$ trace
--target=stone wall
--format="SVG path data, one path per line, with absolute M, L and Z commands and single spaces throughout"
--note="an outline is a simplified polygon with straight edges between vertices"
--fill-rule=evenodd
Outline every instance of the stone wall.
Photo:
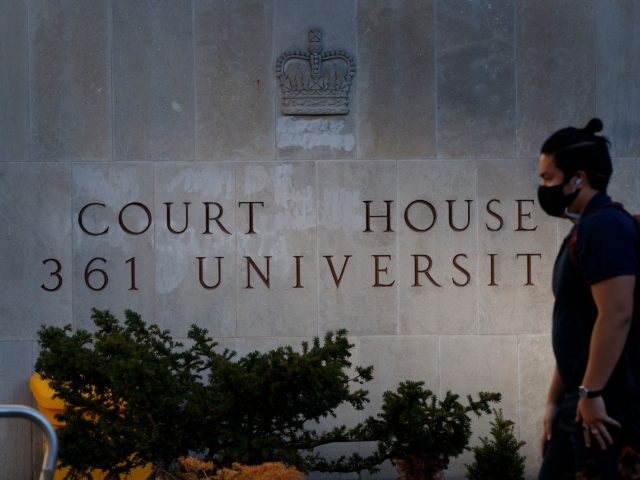
M 0 3 L 0 238 L 0 403 L 32 403 L 27 383 L 37 351 L 36 333 L 40 324 L 88 327 L 90 307 L 108 308 L 119 314 L 130 307 L 182 338 L 193 321 L 209 329 L 222 344 L 243 352 L 299 342 L 332 329 L 347 327 L 355 344 L 355 363 L 375 366 L 369 414 L 380 406 L 382 393 L 404 379 L 421 379 L 435 392 L 501 391 L 504 415 L 514 420 L 525 447 L 529 475 L 536 473 L 542 408 L 552 364 L 549 338 L 551 303 L 549 279 L 554 256 L 567 226 L 548 219 L 535 204 L 536 160 L 539 144 L 555 129 L 600 116 L 612 142 L 616 172 L 609 192 L 636 211 L 640 211 L 640 5 L 633 0 L 492 0 L 324 0 L 61 1 L 7 0 Z M 282 115 L 275 59 L 286 50 L 306 50 L 309 28 L 322 27 L 325 49 L 346 49 L 358 62 L 347 116 L 295 117 Z M 25 480 L 39 473 L 40 434 L 19 421 L 4 421 L 0 429 L 1 478 Z M 460 478 L 466 457 L 456 462 L 446 478 Z M 475 423 L 475 434 L 487 434 L 488 419 Z M 341 419 L 353 423 L 359 415 L 344 410 Z M 388 465 L 377 478 L 394 478 Z

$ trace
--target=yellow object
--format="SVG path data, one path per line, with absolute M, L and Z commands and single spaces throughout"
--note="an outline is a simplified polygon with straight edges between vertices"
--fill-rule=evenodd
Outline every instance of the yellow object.
M 54 428 L 60 427 L 63 423 L 56 419 L 55 415 L 64 411 L 64 401 L 53 397 L 55 393 L 46 380 L 42 379 L 39 374 L 34 373 L 29 382 L 31 391 L 37 403 L 39 411 L 50 421 Z M 137 468 L 131 471 L 128 476 L 121 476 L 122 479 L 133 480 L 146 480 L 152 472 L 152 465 L 145 465 L 147 466 Z M 63 480 L 68 471 L 68 468 L 57 468 L 54 476 L 54 480 Z M 91 480 L 104 480 L 105 476 L 101 470 L 96 470 L 92 473 Z
M 64 408 L 64 402 L 61 400 L 53 397 L 55 393 L 48 384 L 48 382 L 41 378 L 39 374 L 35 373 L 30 377 L 30 389 L 37 403 L 39 411 L 44 414 L 54 427 L 56 428 L 63 424 L 55 418 L 55 415 L 62 412 Z

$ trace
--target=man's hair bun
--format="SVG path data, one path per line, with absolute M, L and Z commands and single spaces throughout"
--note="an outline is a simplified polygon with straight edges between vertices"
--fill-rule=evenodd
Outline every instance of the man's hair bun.
M 598 118 L 592 118 L 588 123 L 583 129 L 586 133 L 590 134 L 594 134 L 603 130 L 603 122 Z

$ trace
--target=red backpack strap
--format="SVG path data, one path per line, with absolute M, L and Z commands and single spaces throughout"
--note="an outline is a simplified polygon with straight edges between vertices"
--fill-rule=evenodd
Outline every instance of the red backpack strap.
M 570 233 L 569 242 L 569 253 L 571 262 L 575 265 L 578 265 L 578 261 L 576 249 L 577 247 L 577 224 L 572 229 Z

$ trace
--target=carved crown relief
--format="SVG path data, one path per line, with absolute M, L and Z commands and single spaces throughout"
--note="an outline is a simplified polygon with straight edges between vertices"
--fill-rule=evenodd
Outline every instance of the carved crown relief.
M 276 74 L 279 79 L 282 96 L 282 113 L 286 115 L 343 115 L 349 113 L 349 92 L 356 69 L 354 60 L 345 50 L 323 51 L 321 29 L 311 29 L 309 33 L 309 46 L 307 52 L 299 51 L 288 51 L 280 55 L 276 63 Z

